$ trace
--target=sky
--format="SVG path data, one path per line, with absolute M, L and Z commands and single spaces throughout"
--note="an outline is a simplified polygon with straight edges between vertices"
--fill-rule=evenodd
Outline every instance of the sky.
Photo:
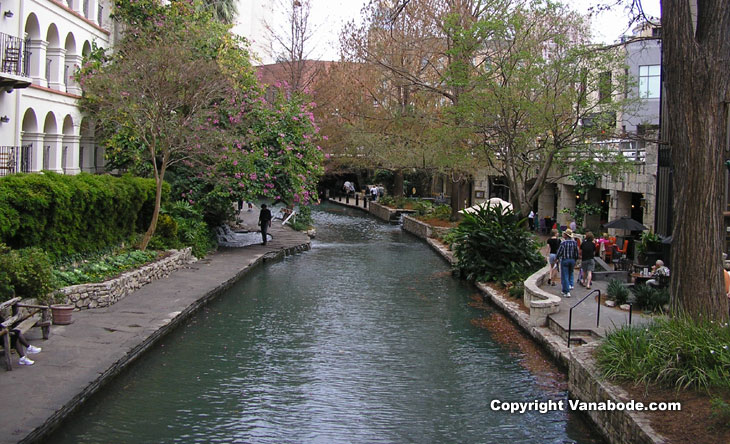
M 326 60 L 338 60 L 338 34 L 347 21 L 359 18 L 361 8 L 368 0 L 311 0 L 311 10 L 310 21 L 316 30 L 312 44 L 314 48 L 310 58 Z M 603 12 L 592 18 L 595 43 L 611 43 L 617 40 L 621 35 L 629 33 L 627 13 L 622 7 L 615 7 L 612 11 Z M 254 23 L 243 24 L 234 29 L 243 34 L 261 32 L 259 23 L 262 18 L 256 18 L 251 5 L 262 0 L 240 0 L 239 15 L 251 17 Z M 562 0 L 578 11 L 584 13 L 599 0 Z M 660 14 L 659 0 L 641 0 L 646 14 L 658 18 Z M 259 55 L 264 63 L 272 62 L 263 53 Z M 265 19 L 272 20 L 278 18 L 279 14 L 270 15 L 270 11 Z M 245 18 L 239 18 L 239 22 L 246 22 Z M 260 48 L 256 52 L 263 52 Z M 611 0 L 602 0 L 606 2 Z

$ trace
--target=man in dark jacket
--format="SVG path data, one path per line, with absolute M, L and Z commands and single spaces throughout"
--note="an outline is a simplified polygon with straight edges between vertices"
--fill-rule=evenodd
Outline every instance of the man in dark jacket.
M 261 227 L 262 241 L 263 239 L 262 245 L 267 245 L 267 234 L 269 227 L 270 229 L 272 219 L 272 215 L 266 204 L 262 204 L 259 217 L 259 226 Z
M 567 298 L 571 297 L 570 290 L 573 289 L 574 283 L 574 278 L 573 274 L 576 261 L 579 255 L 577 244 L 573 238 L 573 231 L 569 228 L 563 232 L 564 241 L 560 244 L 556 256 L 560 263 L 562 291 L 562 296 Z

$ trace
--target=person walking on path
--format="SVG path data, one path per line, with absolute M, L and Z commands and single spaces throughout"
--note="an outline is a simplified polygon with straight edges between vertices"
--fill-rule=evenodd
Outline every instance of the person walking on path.
M 560 245 L 556 254 L 557 258 L 560 263 L 561 273 L 562 295 L 563 297 L 567 298 L 571 297 L 570 290 L 573 289 L 574 283 L 574 278 L 573 274 L 576 261 L 579 255 L 577 244 L 573 238 L 573 231 L 570 229 L 566 229 L 563 233 L 563 241 Z
M 594 234 L 590 231 L 586 233 L 585 238 L 580 247 L 581 253 L 581 269 L 583 273 L 583 281 L 580 283 L 588 289 L 591 289 L 592 277 L 592 273 L 595 268 L 595 260 L 594 260 L 596 248 L 594 241 Z
M 269 228 L 271 227 L 272 215 L 266 204 L 262 204 L 259 217 L 259 225 L 261 229 L 262 239 L 263 240 L 262 245 L 267 245 L 267 233 Z
M 528 216 L 528 223 L 530 231 L 534 231 L 535 227 L 534 220 L 535 222 L 535 215 L 534 211 L 531 210 Z
M 549 246 L 549 250 L 548 261 L 550 265 L 550 272 L 548 282 L 549 285 L 554 286 L 556 282 L 554 282 L 556 273 L 559 268 L 559 263 L 557 257 L 557 252 L 561 242 L 558 236 L 558 229 L 551 229 L 551 237 L 547 241 L 547 245 Z

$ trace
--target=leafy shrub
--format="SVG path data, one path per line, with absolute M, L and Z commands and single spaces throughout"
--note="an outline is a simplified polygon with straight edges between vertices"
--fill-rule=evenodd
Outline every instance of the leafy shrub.
M 94 175 L 83 173 L 74 176 L 45 172 L 41 174 L 15 174 L 0 178 L 0 241 L 15 249 L 30 247 L 41 247 L 54 257 L 59 257 L 97 250 L 126 239 L 135 232 L 144 231 L 149 223 L 154 206 L 155 180 L 127 176 L 118 178 L 107 175 Z
M 607 287 L 607 293 L 609 298 L 615 301 L 619 305 L 625 304 L 628 300 L 630 291 L 627 287 L 623 285 L 621 281 L 612 278 Z
M 453 229 L 450 229 L 447 231 L 439 237 L 443 243 L 444 243 L 449 246 L 449 249 L 455 243 L 459 235 L 460 234 Z M 436 234 L 438 235 L 438 231 Z
M 155 232 L 153 237 L 150 242 L 149 247 L 153 249 L 162 250 L 174 248 L 179 248 L 180 244 L 178 237 L 178 225 L 174 218 L 168 214 L 160 212 Z
M 636 302 L 638 306 L 651 311 L 661 311 L 664 306 L 669 303 L 669 292 L 667 288 L 657 289 L 647 285 L 638 285 L 633 288 L 633 291 L 636 298 Z
M 433 217 L 443 220 L 451 220 L 451 209 L 450 205 L 439 205 L 434 208 L 432 213 Z
M 710 401 L 712 413 L 710 414 L 714 417 L 727 422 L 730 422 L 730 404 L 718 396 L 714 396 Z
M 434 206 L 430 201 L 426 200 L 417 200 L 414 205 L 414 210 L 416 211 L 416 215 L 420 216 L 424 216 L 433 212 Z
M 10 299 L 14 296 L 14 288 L 13 288 L 10 276 L 4 271 L 0 270 L 0 303 Z
M 64 267 L 59 267 L 53 270 L 54 277 L 61 286 L 67 286 L 93 282 L 101 282 L 113 277 L 125 271 L 133 269 L 153 261 L 158 257 L 158 252 L 149 250 L 144 251 L 136 250 L 132 250 L 118 254 L 99 256 L 93 259 L 88 259 L 81 262 Z
M 661 385 L 682 388 L 692 387 L 703 389 L 730 389 L 730 329 L 727 324 L 687 318 L 674 318 L 672 319 L 658 319 L 648 327 L 641 326 L 627 327 L 612 331 L 601 344 L 597 351 L 597 361 L 605 376 L 611 379 L 629 380 L 638 383 L 647 383 L 654 382 Z
M 423 219 L 432 219 L 449 220 L 451 216 L 451 207 L 448 205 L 434 205 L 431 201 L 425 200 L 417 200 L 414 204 L 414 209 L 418 218 Z
M 508 287 L 508 291 L 509 295 L 514 298 L 522 298 L 524 295 L 524 281 L 519 281 Z
M 0 269 L 8 276 L 1 285 L 5 286 L 4 295 L 7 296 L 5 300 L 12 296 L 12 291 L 8 291 L 10 286 L 16 295 L 25 298 L 37 298 L 42 303 L 46 301 L 48 296 L 57 286 L 52 271 L 52 265 L 48 255 L 40 249 L 36 247 L 14 250 L 9 250 L 3 246 L 0 252 Z
M 192 252 L 195 257 L 202 258 L 211 251 L 215 250 L 217 246 L 217 240 L 214 232 L 204 220 L 203 215 L 194 207 L 187 202 L 183 201 L 177 201 L 165 207 L 165 212 L 173 218 L 177 224 L 177 238 L 181 247 L 192 247 Z
M 670 294 L 668 288 L 663 288 L 655 291 L 652 298 L 649 302 L 648 308 L 654 311 L 662 311 L 665 305 L 669 304 L 670 300 Z
M 473 213 L 467 213 L 459 226 L 453 229 L 455 257 L 458 261 L 456 267 L 463 276 L 470 280 L 489 281 L 520 281 L 536 271 L 545 263 L 539 252 L 540 246 L 530 232 L 525 229 L 519 216 L 501 207 L 485 207 Z
M 300 206 L 297 211 L 295 215 L 290 219 L 289 224 L 292 228 L 298 231 L 302 231 L 307 230 L 312 227 L 313 223 L 312 215 L 312 211 L 310 206 Z
M 389 195 L 385 195 L 387 196 L 380 196 L 377 202 L 382 205 L 390 207 L 394 207 L 396 206 L 396 202 L 394 198 Z
M 647 285 L 635 285 L 632 290 L 635 296 L 637 305 L 642 308 L 649 308 L 651 304 L 651 300 L 653 299 L 655 291 L 651 286 Z

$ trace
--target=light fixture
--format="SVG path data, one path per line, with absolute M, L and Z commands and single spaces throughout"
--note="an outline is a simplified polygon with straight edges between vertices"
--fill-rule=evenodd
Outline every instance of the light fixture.
M 10 119 L 7 115 L 5 116 L 0 117 L 0 123 L 7 123 L 11 120 Z
M 12 18 L 14 14 L 13 13 L 12 11 L 8 10 L 7 9 L 4 13 L 4 17 L 8 18 Z

